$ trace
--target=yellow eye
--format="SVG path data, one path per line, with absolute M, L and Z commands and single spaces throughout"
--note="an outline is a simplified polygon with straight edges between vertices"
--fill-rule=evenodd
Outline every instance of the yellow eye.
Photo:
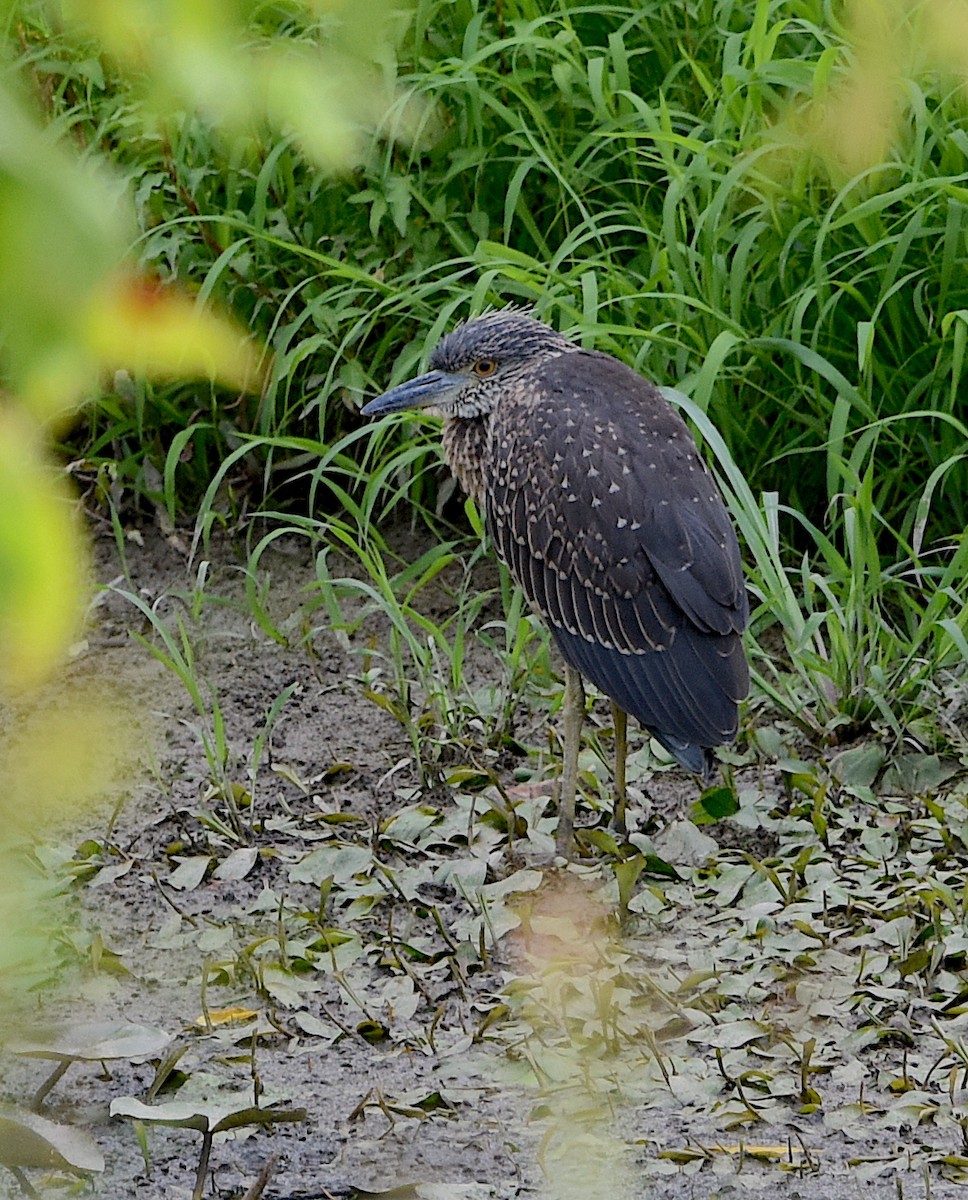
M 481 378 L 486 378 L 494 374 L 497 369 L 497 364 L 495 360 L 491 359 L 481 359 L 474 363 L 472 369 L 475 375 Z

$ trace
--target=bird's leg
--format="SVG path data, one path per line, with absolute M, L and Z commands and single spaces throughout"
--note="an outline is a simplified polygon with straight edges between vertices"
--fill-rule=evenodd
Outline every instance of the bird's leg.
M 615 762 L 614 769 L 614 794 L 613 824 L 617 832 L 623 835 L 627 834 L 626 811 L 627 716 L 625 711 L 613 703 L 614 747 Z
M 577 782 L 577 772 L 581 730 L 584 717 L 585 697 L 581 675 L 569 665 L 565 667 L 566 684 L 562 712 L 564 735 L 563 762 L 558 795 L 558 822 L 556 836 L 556 850 L 559 855 L 566 858 L 570 857 L 573 846 L 573 835 Z

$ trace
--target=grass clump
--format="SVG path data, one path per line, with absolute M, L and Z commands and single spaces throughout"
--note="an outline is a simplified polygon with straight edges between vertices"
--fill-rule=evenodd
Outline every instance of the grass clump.
M 131 176 L 145 228 L 139 251 L 161 274 L 175 273 L 227 302 L 273 345 L 277 365 L 268 391 L 257 404 L 211 404 L 184 483 L 224 451 L 232 429 L 271 435 L 300 432 L 331 441 L 343 431 L 359 396 L 415 365 L 417 346 L 470 311 L 509 298 L 537 302 L 539 313 L 630 359 L 662 383 L 704 382 L 702 396 L 741 466 L 759 488 L 783 483 L 786 500 L 816 520 L 830 498 L 831 460 L 848 434 L 874 416 L 953 411 L 963 363 L 965 196 L 959 182 L 965 166 L 958 94 L 936 70 L 913 72 L 907 82 L 909 116 L 883 163 L 850 177 L 811 147 L 802 112 L 849 74 L 850 50 L 819 4 L 800 4 L 793 15 L 766 4 L 625 6 L 507 4 L 500 17 L 482 5 L 419 3 L 398 54 L 402 84 L 432 103 L 422 133 L 408 148 L 377 135 L 350 176 L 332 181 L 304 162 L 291 141 L 254 140 L 229 155 L 202 121 L 183 116 L 163 137 L 130 120 L 124 83 L 71 69 L 69 42 L 31 51 L 32 71 L 62 71 L 51 107 L 70 106 L 75 134 L 109 140 Z M 957 435 L 927 418 L 891 430 L 879 482 L 888 515 L 904 508 L 903 477 L 914 467 L 926 474 L 950 457 Z M 141 420 L 114 428 L 122 406 L 107 404 L 91 452 L 103 452 L 110 432 L 151 445 L 152 421 L 163 439 L 198 411 L 197 389 L 156 389 L 136 407 Z M 944 494 L 960 507 L 958 470 L 944 479 Z M 791 495 L 789 455 L 802 454 Z

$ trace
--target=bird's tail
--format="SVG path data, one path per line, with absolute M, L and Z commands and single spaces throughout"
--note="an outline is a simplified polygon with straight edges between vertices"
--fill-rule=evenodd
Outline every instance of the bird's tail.
M 703 786 L 710 784 L 715 768 L 715 760 L 711 751 L 707 748 L 658 731 L 650 731 L 655 738 L 682 767 L 700 777 Z

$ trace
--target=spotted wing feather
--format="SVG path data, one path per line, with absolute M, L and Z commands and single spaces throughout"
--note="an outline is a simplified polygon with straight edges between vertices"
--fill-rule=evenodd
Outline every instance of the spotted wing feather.
M 707 748 L 731 739 L 736 733 L 738 704 L 748 688 L 748 671 L 739 636 L 746 624 L 748 611 L 738 544 L 727 511 L 683 421 L 652 385 L 610 356 L 574 351 L 543 364 L 540 379 L 529 391 L 499 405 L 491 429 L 491 462 L 497 464 L 486 484 L 486 512 L 497 550 L 536 609 L 544 616 L 565 659 L 657 736 L 684 765 L 700 772 Z

